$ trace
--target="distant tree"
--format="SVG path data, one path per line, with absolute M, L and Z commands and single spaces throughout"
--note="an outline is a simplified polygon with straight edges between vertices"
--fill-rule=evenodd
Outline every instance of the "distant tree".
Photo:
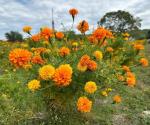
M 136 30 L 140 28 L 141 26 L 141 21 L 142 21 L 139 17 L 135 18 L 128 12 L 120 10 L 116 11 L 118 12 L 109 12 L 107 13 L 102 17 L 100 21 L 98 21 L 98 26 L 102 26 L 115 32 L 125 32 L 133 30 Z
M 150 29 L 147 33 L 147 39 L 150 39 Z
M 17 41 L 21 41 L 19 42 L 23 41 L 23 37 L 21 33 L 15 31 L 11 31 L 7 33 L 5 33 L 5 35 L 6 39 L 11 42 L 12 40 L 12 42 Z

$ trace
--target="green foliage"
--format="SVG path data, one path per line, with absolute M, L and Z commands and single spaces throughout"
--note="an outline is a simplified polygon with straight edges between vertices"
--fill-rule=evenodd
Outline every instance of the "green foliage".
M 18 33 L 20 32 L 13 31 L 9 31 L 11 32 L 5 33 L 5 35 L 6 39 L 11 42 L 13 42 L 17 41 L 22 42 L 23 41 L 23 37 L 22 34 Z

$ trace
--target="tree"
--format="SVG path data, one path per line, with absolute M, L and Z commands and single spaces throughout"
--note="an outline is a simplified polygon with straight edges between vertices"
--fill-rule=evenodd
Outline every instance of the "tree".
M 23 41 L 23 37 L 22 34 L 18 33 L 20 32 L 13 31 L 9 31 L 11 32 L 5 33 L 5 36 L 8 41 L 13 41 L 11 42 L 17 41 L 21 41 L 19 42 Z
M 150 39 L 150 29 L 147 33 L 147 39 Z
M 135 18 L 128 12 L 119 10 L 116 12 L 109 12 L 104 15 L 100 20 L 99 22 L 98 20 L 98 26 L 102 26 L 115 32 L 125 32 L 133 30 L 136 30 L 140 28 L 141 26 L 141 21 L 142 21 L 139 17 Z

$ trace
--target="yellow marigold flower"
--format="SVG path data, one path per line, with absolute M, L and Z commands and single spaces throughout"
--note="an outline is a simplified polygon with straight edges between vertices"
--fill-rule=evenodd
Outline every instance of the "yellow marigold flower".
M 112 47 L 108 47 L 106 48 L 107 52 L 113 52 L 114 51 Z
M 32 65 L 31 64 L 27 64 L 22 67 L 25 69 L 31 69 L 32 67 Z
M 134 44 L 134 48 L 137 50 L 144 50 L 144 46 L 141 44 Z
M 91 81 L 87 82 L 86 83 L 84 89 L 86 92 L 91 94 L 95 92 L 97 90 L 97 86 L 95 82 Z
M 108 97 L 108 93 L 106 91 L 102 91 L 101 94 L 106 97 L 107 95 Z
M 30 32 L 32 29 L 32 27 L 30 26 L 24 26 L 23 28 L 23 32 L 30 33 Z
M 17 67 L 22 67 L 30 62 L 32 54 L 32 53 L 27 50 L 18 48 L 17 48 L 13 50 L 9 53 L 9 59 L 12 64 Z
M 106 90 L 107 92 L 111 92 L 112 90 L 112 88 L 107 88 Z
M 84 33 L 89 30 L 89 26 L 88 22 L 87 22 L 84 20 L 82 21 L 78 24 L 77 29 L 82 33 Z
M 59 53 L 61 56 L 65 56 L 70 54 L 70 49 L 66 47 L 63 47 L 59 49 Z
M 53 76 L 55 72 L 55 68 L 51 65 L 46 65 L 42 67 L 39 69 L 39 74 L 40 78 L 42 78 L 44 80 L 50 80 Z
M 123 33 L 122 35 L 125 37 L 129 37 L 131 35 L 128 33 Z
M 41 87 L 40 83 L 41 82 L 35 79 L 31 81 L 30 81 L 27 86 L 28 86 L 28 88 L 32 91 L 34 91 L 40 88 Z
M 127 41 L 130 39 L 127 37 L 125 37 L 124 40 Z
M 101 60 L 103 57 L 103 55 L 101 51 L 96 51 L 93 53 L 94 57 L 98 60 Z
M 56 69 L 54 74 L 53 77 L 53 81 L 54 81 L 56 85 L 61 87 L 62 86 L 67 86 L 71 83 L 72 79 L 72 74 L 73 72 L 71 66 L 68 64 L 64 64 L 66 65 L 61 65 Z
M 122 99 L 121 98 L 119 95 L 115 95 L 113 98 L 113 101 L 116 103 L 120 103 Z
M 142 58 L 141 57 L 140 62 L 143 67 L 147 67 L 149 64 L 147 59 L 146 58 Z
M 76 46 L 77 48 L 78 44 L 77 42 L 74 42 L 73 41 L 72 46 Z
M 77 66 L 77 69 L 82 72 L 85 72 L 87 70 L 87 66 L 86 65 L 82 65 L 81 66 L 80 61 Z
M 77 102 L 77 107 L 78 111 L 82 112 L 86 112 L 84 113 L 89 112 L 91 111 L 92 104 L 92 100 L 91 102 L 87 97 L 82 96 L 84 97 L 80 97 Z

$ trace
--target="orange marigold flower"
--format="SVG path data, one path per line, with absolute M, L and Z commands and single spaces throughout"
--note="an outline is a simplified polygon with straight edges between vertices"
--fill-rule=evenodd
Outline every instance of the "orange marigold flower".
M 35 42 L 39 42 L 41 38 L 41 35 L 39 34 L 34 34 L 36 35 L 32 35 L 31 39 Z
M 101 40 L 105 38 L 106 36 L 106 30 L 103 28 L 101 27 L 97 29 L 93 32 L 93 36 L 99 40 Z
M 122 99 L 121 98 L 119 95 L 115 95 L 113 98 L 113 101 L 116 103 L 120 103 Z
M 130 68 L 128 66 L 124 65 L 122 67 L 124 71 L 129 72 L 130 72 Z
M 141 65 L 144 67 L 148 66 L 149 64 L 147 59 L 145 58 L 141 58 L 140 61 Z
M 43 47 L 40 47 L 36 48 L 32 48 L 31 50 L 37 55 L 42 54 L 40 53 L 44 53 L 48 50 L 47 49 Z
M 57 40 L 58 39 L 62 39 L 64 36 L 65 35 L 61 32 L 57 32 L 56 35 Z
M 112 47 L 108 47 L 106 48 L 107 52 L 113 52 L 114 51 Z
M 118 80 L 120 81 L 124 81 L 124 76 L 120 75 L 118 75 Z
M 128 71 L 126 74 L 127 77 L 135 77 L 135 76 L 132 72 Z
M 45 27 L 41 29 L 41 35 L 44 39 L 48 40 L 48 39 L 53 37 L 54 36 L 53 31 L 51 28 Z
M 82 33 L 84 33 L 89 30 L 89 26 L 88 22 L 87 22 L 84 20 L 82 21 L 78 24 L 77 29 Z
M 135 86 L 136 82 L 136 81 L 135 77 L 127 77 L 127 82 L 128 86 L 132 86 L 131 87 Z
M 80 64 L 83 66 L 87 66 L 88 63 L 90 59 L 91 58 L 87 55 L 83 55 L 80 60 Z
M 144 50 L 144 46 L 141 44 L 134 44 L 134 48 L 137 50 Z
M 74 16 L 73 17 L 78 14 L 78 10 L 74 8 L 73 8 L 69 10 L 70 15 Z
M 32 53 L 27 50 L 18 48 L 17 48 L 13 50 L 9 53 L 9 59 L 12 64 L 17 67 L 22 67 L 30 62 L 32 54 Z
M 65 56 L 70 54 L 70 49 L 66 47 L 63 47 L 59 49 L 59 53 L 61 56 Z
M 97 38 L 92 35 L 88 37 L 89 42 L 93 44 L 97 44 L 98 42 L 98 40 L 96 39 Z
M 30 26 L 24 26 L 23 28 L 23 32 L 30 33 L 30 32 L 32 29 L 32 27 Z
M 94 71 L 97 69 L 97 63 L 95 61 L 91 60 L 90 61 L 89 59 L 88 64 L 87 66 L 89 70 Z
M 58 67 L 55 71 L 54 75 L 53 76 L 53 81 L 54 81 L 56 85 L 61 87 L 62 86 L 68 86 L 72 80 L 72 73 L 73 73 L 72 69 L 69 64 L 64 64 L 66 65 L 62 65 Z
M 45 62 L 40 55 L 36 55 L 32 57 L 31 62 L 34 64 L 38 64 L 43 65 Z
M 84 97 L 80 97 L 77 102 L 77 107 L 78 111 L 83 112 L 90 112 L 91 110 L 92 105 L 92 101 L 91 101 L 86 97 L 82 96 Z

